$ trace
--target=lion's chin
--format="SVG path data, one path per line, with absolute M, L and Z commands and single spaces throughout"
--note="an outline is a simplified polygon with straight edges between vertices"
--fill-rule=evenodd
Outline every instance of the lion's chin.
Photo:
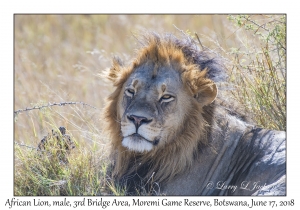
M 143 138 L 143 137 L 135 135 L 130 135 L 132 136 L 125 137 L 122 142 L 122 144 L 125 148 L 126 147 L 131 150 L 139 152 L 145 152 L 152 150 L 153 146 L 154 145 Z

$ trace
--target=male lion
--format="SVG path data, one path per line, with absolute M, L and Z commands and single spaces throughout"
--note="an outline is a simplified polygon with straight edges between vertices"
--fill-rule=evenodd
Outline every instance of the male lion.
M 182 195 L 285 195 L 285 175 L 286 171 L 285 152 L 285 132 L 262 129 L 248 123 L 230 106 L 224 104 L 224 100 L 219 100 L 217 85 L 226 78 L 225 69 L 219 60 L 211 57 L 204 51 L 200 51 L 195 44 L 189 37 L 177 38 L 172 34 L 158 35 L 154 33 L 146 33 L 141 41 L 143 45 L 130 65 L 124 65 L 119 58 L 114 58 L 112 67 L 105 74 L 108 79 L 112 81 L 116 89 L 108 98 L 105 110 L 106 130 L 110 133 L 112 150 L 111 154 L 113 159 L 112 176 L 117 182 L 126 185 L 129 194 L 134 193 L 138 190 L 144 190 L 151 194 Z

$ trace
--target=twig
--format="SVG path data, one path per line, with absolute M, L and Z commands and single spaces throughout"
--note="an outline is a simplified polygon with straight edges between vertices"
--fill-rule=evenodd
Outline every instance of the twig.
M 261 28 L 268 32 L 270 31 L 266 28 L 265 29 L 265 25 L 268 23 L 271 23 L 269 22 L 265 23 L 260 25 L 258 24 L 254 21 L 248 18 L 244 18 L 246 19 L 246 21 L 250 22 L 258 27 L 256 31 L 254 32 L 257 33 L 257 31 Z
M 13 142 L 16 144 L 20 146 L 22 146 L 32 149 L 37 150 L 37 148 L 23 144 L 17 143 L 19 142 Z
M 140 45 L 144 47 L 145 46 L 137 36 L 137 35 L 132 32 L 131 31 L 131 35 L 138 41 Z
M 155 173 L 154 171 L 152 174 L 145 184 L 146 186 L 150 180 L 151 178 L 153 182 L 153 178 Z
M 185 36 L 189 38 L 193 43 L 197 44 L 195 40 L 193 39 L 187 34 L 182 30 L 178 28 L 174 23 L 173 26 Z M 197 33 L 195 31 L 195 35 L 196 35 L 200 45 L 202 49 L 201 50 L 205 51 L 203 50 L 207 49 L 211 51 L 209 48 L 203 46 L 200 40 L 200 38 L 199 38 Z
M 51 103 L 50 102 L 46 105 L 39 106 L 35 106 L 30 108 L 20 109 L 16 111 L 14 111 L 15 116 L 16 115 L 22 112 L 29 111 L 37 109 L 40 109 L 53 106 L 62 106 L 66 105 L 79 104 L 85 105 L 95 109 L 98 109 L 95 107 L 90 105 L 83 102 L 65 102 L 55 103 L 57 102 Z
M 189 37 L 184 31 L 180 29 L 174 24 L 173 25 L 175 28 L 186 36 Z
M 195 31 L 195 34 L 202 49 L 203 50 L 204 50 L 204 46 L 203 46 L 197 33 Z

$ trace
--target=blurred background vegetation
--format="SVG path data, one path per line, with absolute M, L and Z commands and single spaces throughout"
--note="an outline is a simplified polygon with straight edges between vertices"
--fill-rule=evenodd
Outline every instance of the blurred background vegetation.
M 253 119 L 259 126 L 271 129 L 286 130 L 286 15 L 280 15 L 15 15 L 14 20 L 15 27 L 14 62 L 14 106 L 14 110 L 44 106 L 50 103 L 71 102 L 83 102 L 92 106 L 85 105 L 81 103 L 72 105 L 47 107 L 30 111 L 19 112 L 15 117 L 14 133 L 15 149 L 15 195 L 97 195 L 110 193 L 121 195 L 125 192 L 114 186 L 106 176 L 108 156 L 108 140 L 104 135 L 101 129 L 101 119 L 100 115 L 105 98 L 112 90 L 112 86 L 97 76 L 101 71 L 110 66 L 112 56 L 116 54 L 126 61 L 134 56 L 134 50 L 139 46 L 133 35 L 145 29 L 161 33 L 170 32 L 180 36 L 179 29 L 194 38 L 197 43 L 196 32 L 204 47 L 225 58 L 230 82 L 229 95 L 247 109 Z M 64 126 L 76 145 L 75 151 L 70 154 L 67 166 L 54 156 L 52 150 L 43 155 L 37 154 L 35 149 L 42 138 L 53 130 L 58 130 L 58 126 Z

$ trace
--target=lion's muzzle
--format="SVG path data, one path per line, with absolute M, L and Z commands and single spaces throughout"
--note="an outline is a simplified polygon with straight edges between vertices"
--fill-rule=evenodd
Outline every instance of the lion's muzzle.
M 140 152 L 148 151 L 153 150 L 151 149 L 159 143 L 160 136 L 159 138 L 160 129 L 158 128 L 153 127 L 153 119 L 149 117 L 145 117 L 137 115 L 131 114 L 127 114 L 125 118 L 123 118 L 124 120 L 121 125 L 121 129 L 123 137 L 122 144 L 123 146 L 128 148 L 128 149 Z
M 133 115 L 127 115 L 128 120 L 134 123 L 134 124 L 136 128 L 136 133 L 138 133 L 138 128 L 143 124 L 149 123 L 153 120 L 151 119 L 149 119 L 145 117 Z

